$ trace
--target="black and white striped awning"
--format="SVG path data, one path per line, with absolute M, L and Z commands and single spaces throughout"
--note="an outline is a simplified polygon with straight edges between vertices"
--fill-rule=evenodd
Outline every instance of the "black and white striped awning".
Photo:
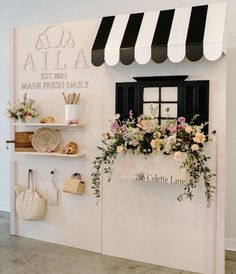
M 162 63 L 168 58 L 175 63 L 182 61 L 186 57 L 191 61 L 198 61 L 204 55 L 206 59 L 213 61 L 221 57 L 223 50 L 223 37 L 226 7 L 226 3 L 219 3 L 215 4 L 168 10 L 115 16 L 103 17 L 94 42 L 92 50 L 92 64 L 96 66 L 101 66 L 104 62 L 112 67 L 120 61 L 127 66 L 135 60 L 139 64 L 147 64 L 151 59 L 157 63 Z

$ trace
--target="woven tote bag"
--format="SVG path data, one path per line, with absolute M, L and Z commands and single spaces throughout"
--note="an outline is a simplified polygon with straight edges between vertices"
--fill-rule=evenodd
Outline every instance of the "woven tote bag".
M 28 185 L 27 189 L 21 192 L 17 198 L 16 203 L 16 210 L 19 216 L 26 220 L 39 220 L 43 218 L 46 212 L 46 200 L 38 193 L 36 185 L 34 181 L 33 174 L 32 170 L 29 170 L 28 177 Z
M 69 193 L 80 195 L 83 195 L 85 190 L 85 184 L 81 179 L 81 175 L 78 173 L 74 173 L 69 179 L 65 180 L 63 187 L 63 191 Z

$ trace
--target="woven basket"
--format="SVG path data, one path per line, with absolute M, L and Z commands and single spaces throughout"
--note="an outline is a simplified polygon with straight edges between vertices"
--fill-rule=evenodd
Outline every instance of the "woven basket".
M 32 136 L 32 145 L 35 150 L 39 152 L 51 152 L 55 150 L 59 144 L 60 140 L 60 138 L 56 130 L 49 128 L 40 128 L 36 130 L 36 131 Z

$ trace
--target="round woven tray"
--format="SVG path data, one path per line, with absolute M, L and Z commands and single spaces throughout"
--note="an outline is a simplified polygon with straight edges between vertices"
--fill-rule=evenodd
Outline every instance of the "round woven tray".
M 51 152 L 55 150 L 59 144 L 60 140 L 59 136 L 56 130 L 49 128 L 40 128 L 35 131 L 34 135 L 32 135 L 32 145 L 34 149 L 38 152 Z

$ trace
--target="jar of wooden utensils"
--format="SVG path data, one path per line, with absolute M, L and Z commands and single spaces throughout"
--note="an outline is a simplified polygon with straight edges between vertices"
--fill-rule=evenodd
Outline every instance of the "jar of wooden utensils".
M 69 93 L 67 96 L 64 92 L 62 93 L 65 103 L 65 123 L 68 125 L 78 124 L 78 110 L 80 95 L 80 93 Z

